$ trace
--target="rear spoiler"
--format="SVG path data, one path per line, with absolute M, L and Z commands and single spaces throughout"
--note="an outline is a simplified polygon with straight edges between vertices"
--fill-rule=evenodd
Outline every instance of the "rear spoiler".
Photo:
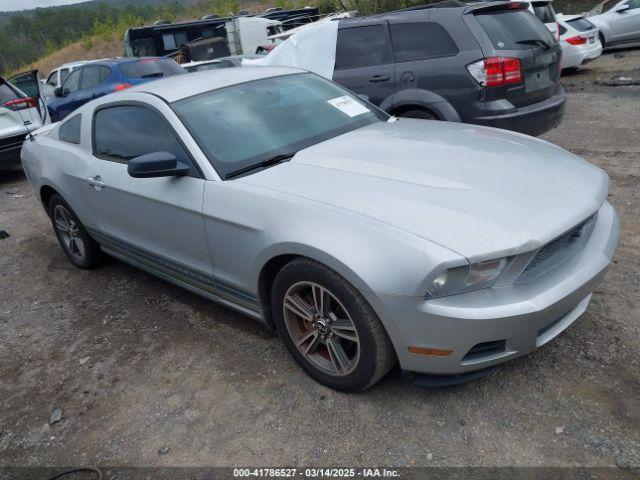
M 523 1 L 512 1 L 506 0 L 508 1 L 483 2 L 479 2 L 478 4 L 468 6 L 464 11 L 463 14 L 495 11 L 514 10 L 524 10 L 529 8 L 529 2 Z

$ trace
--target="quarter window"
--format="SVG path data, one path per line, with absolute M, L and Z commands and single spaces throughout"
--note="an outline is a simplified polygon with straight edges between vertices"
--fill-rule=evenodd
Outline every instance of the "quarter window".
M 66 121 L 59 127 L 58 136 L 59 140 L 70 143 L 76 144 L 80 144 L 81 138 L 81 115 L 79 114 Z
M 60 85 L 62 85 L 70 74 L 70 70 L 66 68 L 61 70 L 60 71 Z
M 338 35 L 336 51 L 336 60 L 335 69 L 341 69 L 378 65 L 383 64 L 387 47 L 386 36 L 383 25 L 366 26 L 349 28 L 339 30 Z
M 55 87 L 56 85 L 57 87 L 57 71 L 53 71 L 49 76 L 46 82 L 47 84 Z
M 124 106 L 109 107 L 97 111 L 94 120 L 94 150 L 97 156 L 108 160 L 124 162 L 141 155 L 162 151 L 172 153 L 181 162 L 193 167 L 193 165 L 188 155 L 165 120 L 156 112 L 146 107 L 135 105 L 122 105 Z
M 431 22 L 420 22 L 418 23 L 390 24 L 390 26 L 396 61 L 400 62 L 451 56 L 457 55 L 458 51 L 456 45 L 445 29 L 439 24 Z

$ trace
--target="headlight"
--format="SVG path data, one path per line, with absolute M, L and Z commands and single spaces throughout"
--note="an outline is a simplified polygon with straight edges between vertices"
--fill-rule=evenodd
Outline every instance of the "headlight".
M 459 267 L 452 268 L 444 271 L 435 277 L 427 291 L 426 298 L 428 299 L 452 295 L 493 286 L 510 263 L 513 257 L 508 257 L 498 259 L 485 261 Z

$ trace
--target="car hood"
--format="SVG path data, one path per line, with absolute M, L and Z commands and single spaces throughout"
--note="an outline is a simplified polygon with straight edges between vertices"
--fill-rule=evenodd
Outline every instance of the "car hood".
M 377 123 L 334 138 L 298 152 L 291 161 L 239 179 L 243 182 L 352 212 L 389 226 L 409 232 L 454 251 L 473 261 L 533 250 L 565 232 L 598 210 L 606 198 L 609 185 L 607 174 L 578 157 L 547 142 L 524 135 L 486 127 L 410 119 L 401 119 L 394 122 Z

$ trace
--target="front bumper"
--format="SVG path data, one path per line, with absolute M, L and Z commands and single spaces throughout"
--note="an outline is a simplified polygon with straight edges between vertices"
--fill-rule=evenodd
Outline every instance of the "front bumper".
M 619 237 L 619 223 L 615 210 L 608 202 L 599 209 L 596 224 L 589 240 L 579 252 L 552 271 L 529 283 L 480 290 L 427 301 L 421 298 L 392 295 L 378 295 L 381 305 L 382 313 L 402 369 L 414 372 L 441 375 L 453 375 L 486 368 L 533 351 L 558 335 L 570 325 L 586 310 L 592 293 L 604 276 L 613 256 Z M 448 356 L 427 356 L 409 352 L 409 346 L 453 351 Z
M 534 136 L 540 135 L 558 126 L 561 122 L 564 115 L 566 96 L 564 89 L 560 86 L 556 94 L 542 101 L 521 107 L 511 107 L 507 113 L 478 116 L 464 120 L 465 122 L 498 128 L 510 130 Z

